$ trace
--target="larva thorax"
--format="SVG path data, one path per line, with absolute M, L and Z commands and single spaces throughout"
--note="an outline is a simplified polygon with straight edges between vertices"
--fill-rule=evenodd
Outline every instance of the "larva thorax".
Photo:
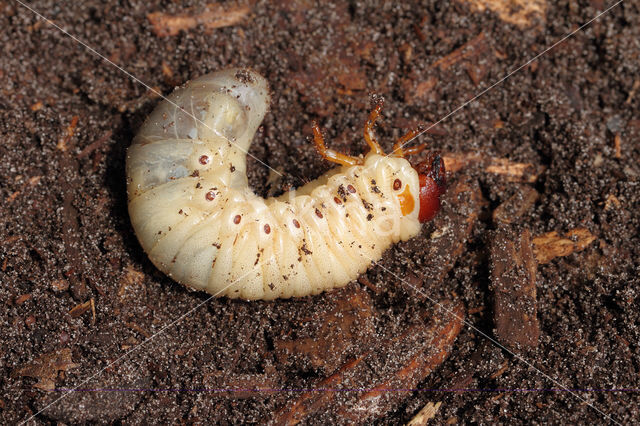
M 246 70 L 232 69 L 206 75 L 179 88 L 157 107 L 139 131 L 127 155 L 129 209 L 133 227 L 143 247 L 154 264 L 172 278 L 186 285 L 212 293 L 248 299 L 268 299 L 315 294 L 329 288 L 343 286 L 357 277 L 393 243 L 407 239 L 420 233 L 421 177 L 405 158 L 385 156 L 372 151 L 356 164 L 338 167 L 306 185 L 275 198 L 264 199 L 254 194 L 248 186 L 246 175 L 246 153 L 253 137 L 268 108 L 269 96 L 266 81 L 256 73 Z

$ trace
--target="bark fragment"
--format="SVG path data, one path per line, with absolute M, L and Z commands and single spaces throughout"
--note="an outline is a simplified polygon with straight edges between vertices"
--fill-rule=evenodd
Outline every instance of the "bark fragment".
M 433 221 L 433 226 L 435 230 L 430 237 L 428 253 L 425 257 L 429 262 L 423 269 L 423 280 L 427 282 L 442 282 L 464 250 L 467 242 L 478 219 L 484 200 L 476 181 L 459 181 L 452 185 L 447 191 L 444 197 L 442 210 Z
M 439 402 L 433 403 L 434 402 L 429 402 L 420 410 L 412 420 L 407 423 L 407 426 L 426 426 L 430 420 L 435 417 L 442 403 L 443 402 Z
M 494 318 L 497 338 L 508 347 L 537 347 L 540 331 L 537 316 L 536 281 L 536 274 L 537 264 L 533 253 L 530 232 L 526 229 L 519 234 L 511 228 L 502 227 L 495 234 L 491 247 L 491 277 L 494 294 Z
M 536 258 L 539 264 L 544 264 L 549 263 L 553 258 L 567 256 L 575 252 L 582 251 L 597 238 L 585 228 L 576 228 L 566 233 L 566 237 L 561 236 L 555 231 L 550 232 L 533 238 L 533 242 L 534 246 L 533 250 Z
M 542 166 L 537 166 L 530 163 L 522 163 L 514 162 L 505 158 L 492 157 L 487 155 L 476 152 L 468 152 L 464 153 L 447 153 L 442 156 L 445 163 L 445 167 L 448 172 L 456 172 L 462 169 L 477 165 L 481 167 L 484 172 L 488 173 L 501 175 L 505 176 L 508 181 L 533 183 L 544 169 Z
M 79 365 L 72 362 L 72 353 L 70 348 L 63 348 L 43 355 L 13 372 L 12 377 L 26 376 L 36 378 L 39 380 L 34 387 L 44 390 L 55 390 L 55 381 L 60 371 L 66 371 Z

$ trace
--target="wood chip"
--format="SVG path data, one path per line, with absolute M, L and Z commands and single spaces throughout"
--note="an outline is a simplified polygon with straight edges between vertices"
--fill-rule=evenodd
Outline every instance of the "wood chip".
M 162 12 L 154 12 L 146 15 L 153 28 L 153 32 L 160 37 L 174 36 L 183 31 L 192 29 L 200 25 L 204 26 L 209 31 L 218 28 L 235 25 L 242 21 L 250 12 L 249 6 L 243 5 L 224 6 L 217 3 L 212 3 L 207 5 L 202 12 L 196 13 L 193 8 L 187 9 L 183 13 L 174 15 L 166 14 Z
M 81 316 L 87 312 L 91 310 L 92 312 L 92 324 L 95 324 L 96 317 L 95 304 L 94 299 L 92 298 L 87 301 L 76 306 L 69 311 L 69 315 L 73 318 L 77 318 Z
M 560 236 L 556 231 L 553 231 L 533 238 L 534 252 L 536 258 L 539 264 L 544 264 L 549 263 L 553 258 L 567 256 L 575 252 L 582 251 L 597 238 L 585 228 L 577 228 L 568 232 L 565 237 Z
M 434 418 L 442 403 L 440 402 L 432 403 L 434 402 L 429 402 L 424 406 L 412 420 L 408 422 L 406 426 L 426 426 L 430 420 Z
M 535 182 L 540 174 L 545 169 L 541 166 L 536 166 L 529 163 L 519 163 L 503 158 L 492 157 L 476 152 L 468 152 L 464 153 L 449 153 L 442 155 L 445 165 L 446 170 L 453 173 L 474 166 L 481 166 L 484 172 L 505 176 L 508 181 L 532 183 Z
M 621 139 L 620 133 L 616 133 L 614 137 L 615 158 L 619 159 L 622 158 Z
M 31 105 L 30 108 L 33 112 L 39 111 L 39 110 L 43 108 L 43 102 L 41 101 L 37 101 L 37 102 Z
M 44 390 L 55 390 L 55 381 L 59 371 L 67 371 L 72 368 L 80 366 L 72 362 L 72 353 L 70 348 L 64 348 L 40 356 L 40 357 L 24 366 L 13 371 L 12 376 L 15 377 L 26 376 L 36 378 L 40 381 L 33 386 Z
M 457 0 L 470 4 L 476 11 L 481 13 L 488 9 L 496 13 L 501 20 L 518 26 L 522 28 L 529 27 L 537 22 L 535 21 L 544 22 L 547 10 L 547 0 Z
M 16 305 L 21 305 L 28 300 L 31 299 L 32 295 L 30 294 L 24 294 L 22 295 L 17 297 L 15 300 Z
M 526 229 L 519 233 L 510 227 L 501 227 L 494 235 L 491 246 L 491 277 L 494 299 L 494 321 L 498 340 L 506 346 L 512 348 L 537 347 L 540 331 L 537 316 L 536 281 L 536 274 L 537 264 L 533 252 L 530 232 Z
M 51 289 L 55 292 L 61 292 L 65 291 L 69 289 L 69 283 L 67 280 L 63 279 L 56 279 L 58 280 L 53 280 L 50 285 Z

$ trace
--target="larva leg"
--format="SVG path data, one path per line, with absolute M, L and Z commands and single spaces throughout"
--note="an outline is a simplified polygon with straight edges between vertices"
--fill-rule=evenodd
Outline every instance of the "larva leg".
M 414 155 L 419 153 L 423 151 L 426 147 L 427 149 L 427 144 L 425 143 L 420 145 L 412 147 L 404 148 L 402 150 L 404 156 Z
M 314 134 L 314 140 L 315 146 L 319 154 L 325 159 L 332 162 L 346 166 L 362 165 L 364 163 L 363 159 L 356 157 L 343 154 L 331 149 L 328 149 L 325 144 L 323 136 L 317 123 L 313 122 L 312 126 Z
M 398 139 L 394 146 L 392 155 L 396 157 L 403 158 L 408 155 L 416 154 L 420 152 L 426 148 L 426 143 L 415 147 L 403 148 L 403 145 L 409 142 L 418 135 L 419 135 L 422 130 L 421 125 L 417 128 L 409 131 L 405 135 Z
M 380 100 L 375 107 L 371 112 L 369 118 L 365 124 L 364 131 L 364 137 L 366 142 L 374 153 L 381 155 L 385 155 L 381 147 L 377 141 L 373 130 L 375 123 L 381 112 L 383 106 L 383 102 L 384 101 Z

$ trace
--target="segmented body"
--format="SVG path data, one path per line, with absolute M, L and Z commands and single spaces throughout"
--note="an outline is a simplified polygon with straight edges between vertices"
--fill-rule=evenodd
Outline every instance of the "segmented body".
M 418 174 L 406 159 L 369 153 L 361 164 L 337 167 L 317 179 L 279 197 L 265 199 L 254 194 L 248 186 L 246 174 L 246 152 L 268 108 L 269 96 L 266 80 L 250 70 L 230 69 L 203 76 L 176 90 L 156 108 L 139 131 L 127 153 L 127 167 L 129 210 L 133 227 L 143 248 L 157 267 L 179 283 L 214 294 L 247 299 L 270 299 L 317 294 L 327 289 L 343 286 L 358 277 L 394 243 L 411 238 L 419 233 L 420 184 Z

